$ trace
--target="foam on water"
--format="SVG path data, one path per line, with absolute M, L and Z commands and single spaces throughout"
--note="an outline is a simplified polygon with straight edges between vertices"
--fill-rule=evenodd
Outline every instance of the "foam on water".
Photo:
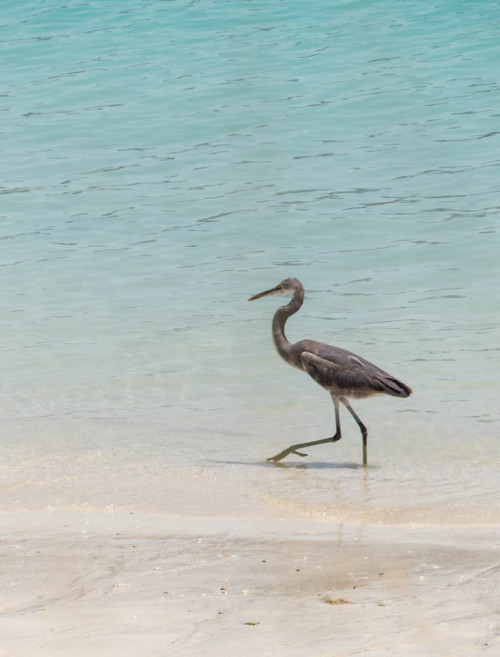
M 268 497 L 324 508 L 334 479 L 342 497 L 361 473 L 350 468 L 329 471 L 321 463 L 357 463 L 361 455 L 357 430 L 346 417 L 343 442 L 317 450 L 297 489 L 273 469 L 250 466 L 291 443 L 330 435 L 333 416 L 328 399 L 314 384 L 279 361 L 270 342 L 270 322 L 276 300 L 247 304 L 245 299 L 291 275 L 302 279 L 307 291 L 306 305 L 288 326 L 290 339 L 314 338 L 354 350 L 409 383 L 416 393 L 408 400 L 381 399 L 356 406 L 370 429 L 370 457 L 376 469 L 375 506 L 388 506 L 391 490 L 414 502 L 415 489 L 426 489 L 425 504 L 460 504 L 471 494 L 471 515 L 497 498 L 499 409 L 499 164 L 498 3 L 343 2 L 275 3 L 100 2 L 68 6 L 51 1 L 12 4 L 3 14 L 4 88 L 1 98 L 1 318 L 3 454 L 6 471 L 29 453 L 25 479 L 42 478 L 46 455 L 114 454 L 108 473 L 129 461 L 140 463 L 145 478 L 158 463 L 179 468 L 204 468 L 214 479 L 266 488 Z

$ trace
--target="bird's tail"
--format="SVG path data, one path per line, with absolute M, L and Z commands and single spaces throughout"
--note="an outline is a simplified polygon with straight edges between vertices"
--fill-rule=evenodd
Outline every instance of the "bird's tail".
M 412 393 L 412 389 L 408 386 L 399 380 L 389 376 L 383 378 L 384 387 L 386 394 L 403 398 L 409 397 Z

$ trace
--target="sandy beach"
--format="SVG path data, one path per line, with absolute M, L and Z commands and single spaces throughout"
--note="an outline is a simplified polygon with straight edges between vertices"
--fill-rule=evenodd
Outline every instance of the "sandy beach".
M 7 657 L 84 657 L 234 656 L 340 657 L 350 655 L 411 657 L 497 655 L 500 648 L 500 540 L 496 469 L 484 459 L 468 467 L 416 468 L 406 461 L 399 468 L 374 463 L 366 471 L 355 463 L 320 460 L 331 455 L 325 447 L 304 465 L 292 459 L 280 467 L 255 459 L 198 463 L 181 466 L 167 462 L 168 448 L 157 462 L 121 450 L 65 452 L 26 452 L 3 462 L 0 525 L 0 655 Z
M 295 657 L 336 657 L 361 654 L 376 657 L 394 655 L 400 657 L 498 654 L 500 647 L 499 589 L 500 547 L 498 527 L 404 527 L 323 522 L 294 517 L 184 517 L 129 511 L 87 509 L 2 514 L 1 521 L 1 654 L 11 657 L 45 656 L 154 657 L 161 655 L 289 655 Z

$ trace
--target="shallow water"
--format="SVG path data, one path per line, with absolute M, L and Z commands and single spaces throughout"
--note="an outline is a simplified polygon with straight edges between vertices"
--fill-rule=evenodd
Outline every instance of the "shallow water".
M 67 6 L 53 0 L 40 3 L 19 2 L 5 10 L 1 27 L 5 49 L 1 141 L 1 319 L 4 506 L 142 504 L 148 508 L 165 506 L 165 478 L 201 478 L 208 512 L 220 486 L 231 496 L 327 517 L 349 516 L 388 522 L 489 522 L 498 511 L 499 399 L 498 211 L 500 206 L 498 3 L 338 2 L 304 7 L 296 2 L 98 2 Z M 343 415 L 343 441 L 314 449 L 309 459 L 280 468 L 262 462 L 291 443 L 329 436 L 334 418 L 330 400 L 315 384 L 280 361 L 270 341 L 270 323 L 277 299 L 247 304 L 247 298 L 291 275 L 301 279 L 307 291 L 306 304 L 287 329 L 291 340 L 309 337 L 349 348 L 398 376 L 415 390 L 410 400 L 375 399 L 354 406 L 370 429 L 368 476 L 359 468 L 361 441 L 351 418 Z M 151 494 L 137 493 L 152 481 Z M 60 480 L 58 493 L 46 483 Z

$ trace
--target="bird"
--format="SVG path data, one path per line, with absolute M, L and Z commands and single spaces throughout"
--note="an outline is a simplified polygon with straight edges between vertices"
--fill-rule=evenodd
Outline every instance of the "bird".
M 289 342 L 285 334 L 285 325 L 288 319 L 300 309 L 304 301 L 305 295 L 304 287 L 297 278 L 287 278 L 274 287 L 251 297 L 247 301 L 253 301 L 270 295 L 292 297 L 287 305 L 279 307 L 274 315 L 272 323 L 272 333 L 274 345 L 279 355 L 292 366 L 309 374 L 313 380 L 330 393 L 334 405 L 336 426 L 335 434 L 328 438 L 292 445 L 266 460 L 272 462 L 278 462 L 290 454 L 294 454 L 303 457 L 308 455 L 298 450 L 312 446 L 341 440 L 340 411 L 340 404 L 346 407 L 356 422 L 361 432 L 363 452 L 363 466 L 367 468 L 367 429 L 350 404 L 349 398 L 358 399 L 380 394 L 387 394 L 395 397 L 408 398 L 412 393 L 411 388 L 393 376 L 361 357 L 345 349 L 308 339 L 293 343 Z

